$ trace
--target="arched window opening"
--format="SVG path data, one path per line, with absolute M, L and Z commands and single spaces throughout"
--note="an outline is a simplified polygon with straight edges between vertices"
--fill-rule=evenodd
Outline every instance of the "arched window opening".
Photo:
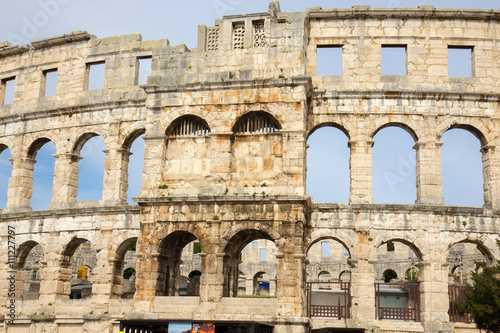
M 233 128 L 233 132 L 237 134 L 246 133 L 253 133 L 258 132 L 269 133 L 276 132 L 280 131 L 281 127 L 280 123 L 270 114 L 266 112 L 260 111 L 253 111 L 255 112 L 250 112 L 242 116 L 235 124 Z
M 201 245 L 198 240 L 194 240 L 186 245 L 182 251 L 181 259 L 182 263 L 180 266 L 180 270 L 181 276 L 180 285 L 178 291 L 179 296 L 200 296 L 200 284 L 202 272 L 201 271 L 201 256 L 199 255 L 201 252 Z
M 132 299 L 136 290 L 135 284 L 136 280 L 136 266 L 137 262 L 136 249 L 136 244 L 137 238 L 133 237 L 124 241 L 118 246 L 114 263 L 112 295 L 110 296 L 113 298 Z
M 488 259 L 478 245 L 474 243 L 464 242 L 459 242 L 450 247 L 447 258 L 447 262 L 449 265 L 449 283 L 452 284 L 464 285 L 470 282 L 471 273 L 475 271 L 478 263 L 488 264 Z
M 55 158 L 53 155 L 56 154 L 56 148 L 54 143 L 47 139 L 39 139 L 31 145 L 29 152 L 29 157 L 36 158 L 36 162 L 34 166 L 33 177 L 33 194 L 31 200 L 31 205 L 34 210 L 39 210 L 48 209 L 52 198 L 53 180 L 54 176 Z
M 105 155 L 103 151 L 107 148 L 102 137 L 98 136 L 94 136 L 86 140 L 79 152 L 81 159 L 79 163 L 78 193 L 77 198 L 78 201 L 96 200 L 102 200 L 104 168 Z
M 406 320 L 420 321 L 420 298 L 419 283 L 414 278 L 418 277 L 418 272 L 417 265 L 421 258 L 420 252 L 412 244 L 399 240 L 390 240 L 385 243 L 380 245 L 377 250 L 375 267 L 375 278 L 376 308 L 377 319 Z
M 16 291 L 16 298 L 24 300 L 38 300 L 40 293 L 40 288 L 42 272 L 43 268 L 44 256 L 43 248 L 37 243 L 33 241 L 29 241 L 22 244 L 18 249 L 17 266 L 16 282 L 23 287 Z
M 134 140 L 130 147 L 131 156 L 129 156 L 128 167 L 128 175 L 127 179 L 128 181 L 127 202 L 132 205 L 136 204 L 132 198 L 137 197 L 142 186 L 142 180 L 144 160 L 144 152 L 145 146 L 144 135 L 141 135 Z
M 63 253 L 63 260 L 62 264 L 63 268 L 69 268 L 72 274 L 70 278 L 63 277 L 62 280 L 71 285 L 69 299 L 81 299 L 90 298 L 92 295 L 92 285 L 93 281 L 92 276 L 92 271 L 97 265 L 97 253 L 90 241 L 80 238 L 76 238 L 70 242 Z
M 396 272 L 395 271 L 391 269 L 388 269 L 383 272 L 383 279 L 385 283 L 389 283 L 393 281 L 396 281 L 398 277 Z
M 389 283 L 387 277 L 391 278 L 390 282 L 395 282 L 399 283 L 409 280 L 406 273 L 410 268 L 414 273 L 412 274 L 418 274 L 417 264 L 420 261 L 419 256 L 412 247 L 405 243 L 397 240 L 389 240 L 378 247 L 375 268 L 375 274 L 376 282 L 385 283 Z M 390 271 L 394 271 L 395 275 L 386 276 L 386 272 Z
M 309 249 L 307 253 L 307 258 L 309 262 L 307 269 L 308 281 L 312 282 L 316 281 L 331 282 L 340 282 L 338 278 L 342 272 L 350 270 L 350 265 L 348 261 L 350 255 L 348 250 L 341 242 L 328 238 L 316 241 Z
M 7 146 L 0 144 L 0 208 L 2 209 L 6 206 L 7 202 L 8 181 L 11 177 L 12 173 L 11 153 L 9 148 Z
M 277 281 L 276 282 L 277 270 L 277 261 L 276 257 L 277 249 L 274 243 L 266 233 L 255 230 L 245 230 L 234 236 L 228 243 L 225 250 L 226 255 L 224 259 L 224 286 L 223 297 L 243 297 L 248 296 L 271 297 L 276 297 Z M 242 272 L 251 272 L 245 276 L 245 280 L 242 279 Z
M 343 271 L 342 271 L 339 276 L 339 280 L 343 282 L 350 282 L 351 280 L 351 271 L 347 270 Z
M 201 248 L 198 241 L 194 235 L 186 231 L 176 231 L 167 236 L 162 242 L 160 246 L 160 254 L 158 266 L 158 270 L 159 277 L 156 292 L 157 296 L 199 296 L 199 290 L 201 275 L 197 276 L 193 271 L 197 271 L 202 273 L 201 266 Z
M 394 126 L 390 126 L 379 130 L 373 137 L 375 143 L 372 149 L 373 163 L 373 199 L 375 203 L 414 204 L 416 199 L 416 152 L 412 148 L 415 143 L 415 139 L 407 130 Z
M 205 135 L 210 133 L 210 129 L 207 123 L 201 118 L 196 116 L 189 115 L 183 116 L 175 120 L 169 127 L 166 133 L 168 137 L 181 136 L 200 136 Z
M 306 288 L 307 292 L 308 310 L 311 316 L 346 318 L 349 317 L 350 306 L 350 276 L 346 279 L 346 273 L 351 269 L 350 254 L 346 246 L 338 240 L 331 238 L 322 238 L 314 241 L 307 251 L 307 258 L 308 264 L 306 267 L 307 277 Z
M 469 131 L 457 127 L 447 131 L 442 135 L 441 140 L 444 144 L 441 148 L 442 182 L 443 194 L 445 204 L 450 205 L 480 207 L 484 205 L 483 188 L 483 174 L 480 148 L 481 144 L 479 139 Z
M 334 127 L 328 126 L 320 128 L 312 133 L 309 137 L 307 143 L 308 147 L 307 152 L 307 194 L 314 197 L 314 202 L 323 203 L 348 203 L 350 190 L 350 172 L 349 163 L 350 151 L 348 147 L 348 138 L 345 133 Z
M 451 322 L 460 322 L 473 323 L 472 314 L 460 312 L 460 307 L 456 304 L 464 302 L 467 292 L 466 284 L 473 284 L 472 273 L 482 269 L 479 267 L 488 265 L 492 262 L 490 253 L 483 247 L 475 243 L 464 241 L 452 245 L 449 250 L 446 261 L 449 265 L 448 276 L 449 286 L 448 284 L 449 298 L 449 309 L 448 313 Z

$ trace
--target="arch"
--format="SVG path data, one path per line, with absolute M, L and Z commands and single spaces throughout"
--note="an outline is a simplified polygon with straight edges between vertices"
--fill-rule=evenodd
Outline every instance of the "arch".
M 398 242 L 403 244 L 409 247 L 415 254 L 418 260 L 421 261 L 423 260 L 423 255 L 421 250 L 412 242 L 402 238 L 392 238 L 382 242 L 378 245 L 375 247 L 379 248 L 384 245 L 391 242 Z
M 200 271 L 196 270 L 193 271 L 188 274 L 188 278 L 190 279 L 196 276 L 200 276 L 203 274 Z
M 250 133 L 261 132 L 266 133 L 277 132 L 281 130 L 281 125 L 275 117 L 269 113 L 264 111 L 250 111 L 237 119 L 232 129 L 233 133 L 237 134 L 242 133 Z
M 209 134 L 211 131 L 206 121 L 199 116 L 191 115 L 183 115 L 174 120 L 167 129 L 166 132 L 167 137 L 179 136 L 183 136 L 204 135 Z
M 185 286 L 182 288 L 187 288 L 186 283 L 180 280 L 187 281 L 187 277 L 181 275 L 182 254 L 185 246 L 197 239 L 195 235 L 188 231 L 174 231 L 167 235 L 159 244 L 159 251 L 160 255 L 158 263 L 158 269 L 159 281 L 156 287 L 156 295 L 161 296 L 177 296 L 181 295 L 181 285 L 183 282 Z
M 127 267 L 123 272 L 123 279 L 128 280 L 134 275 L 135 275 L 136 271 L 134 268 L 131 267 Z
M 275 243 L 275 239 L 272 238 L 270 234 L 265 231 L 261 230 L 253 229 L 245 229 L 240 231 L 235 234 L 229 239 L 225 245 L 223 252 L 231 256 L 235 256 L 240 253 L 246 245 L 254 240 L 261 239 L 266 239 L 271 241 Z
M 392 269 L 386 269 L 383 273 L 383 277 L 384 283 L 389 283 L 393 280 L 398 278 L 398 276 L 396 272 Z
M 482 207 L 485 202 L 485 176 L 488 177 L 490 165 L 483 163 L 483 156 L 481 152 L 481 147 L 485 140 L 481 140 L 479 132 L 458 126 L 449 128 L 439 139 L 444 143 L 441 147 L 441 162 L 443 195 L 446 205 Z
M 323 124 L 317 126 L 307 139 L 307 148 L 306 188 L 307 194 L 314 198 L 314 202 L 323 203 L 348 203 L 350 192 L 350 160 L 349 137 L 347 132 L 342 126 L 331 123 L 336 126 L 330 126 Z
M 145 135 L 145 128 L 138 128 L 140 129 L 136 129 L 126 137 L 122 145 L 122 148 L 128 150 L 130 150 L 132 145 L 136 139 L 137 139 L 143 135 L 144 133 Z
M 80 245 L 88 241 L 87 239 L 83 238 L 73 237 L 66 245 L 62 253 L 63 259 L 64 260 L 66 261 L 73 255 Z M 69 264 L 69 260 L 67 263 Z
M 41 149 L 45 144 L 49 142 L 54 142 L 50 139 L 45 137 L 43 137 L 35 140 L 30 146 L 28 150 L 28 157 L 33 158 L 33 159 L 36 158 L 36 155 L 39 149 Z
M 351 271 L 349 270 L 343 270 L 339 275 L 339 281 L 344 282 L 350 282 L 351 280 Z
M 448 125 L 441 129 L 438 129 L 438 140 L 441 140 L 442 136 L 448 131 L 452 129 L 462 129 L 467 131 L 474 135 L 480 142 L 481 146 L 481 147 L 487 145 L 488 141 L 486 137 L 482 131 L 480 130 L 474 125 L 463 123 L 453 122 L 450 124 L 446 124 Z
M 28 240 L 21 244 L 17 249 L 16 263 L 15 265 L 16 269 L 23 269 L 26 262 L 26 259 L 31 251 L 35 246 L 39 245 L 39 243 L 33 240 Z
M 344 126 L 339 124 L 335 122 L 324 122 L 315 126 L 308 132 L 306 140 L 307 141 L 312 134 L 318 130 L 325 127 L 332 127 L 337 129 L 344 133 L 348 139 L 349 140 L 351 139 L 348 131 Z
M 417 198 L 416 175 L 416 152 L 413 148 L 417 137 L 414 131 L 404 124 L 391 122 L 380 127 L 375 131 L 373 138 L 374 142 L 372 150 L 372 165 L 373 174 L 372 183 L 373 203 L 380 203 L 413 204 Z
M 95 132 L 88 132 L 79 136 L 75 143 L 73 147 L 73 153 L 77 155 L 79 155 L 83 147 L 87 142 L 89 140 L 94 137 L 101 136 L 99 137 L 103 137 L 101 135 Z
M 339 243 L 347 250 L 349 258 L 350 256 L 351 258 L 351 253 L 348 246 L 347 246 L 345 242 L 334 236 L 324 236 L 315 239 L 308 244 L 306 246 L 306 253 L 308 253 L 312 246 L 318 243 L 319 242 L 326 240 L 332 240 Z
M 377 128 L 369 137 L 373 139 L 375 135 L 383 129 L 390 127 L 397 127 L 402 129 L 405 131 L 413 138 L 414 142 L 418 142 L 418 137 L 415 131 L 415 130 L 406 124 L 401 122 L 389 122 L 387 123 L 382 125 Z
M 496 261 L 492 251 L 484 244 L 484 242 L 479 239 L 472 239 L 466 238 L 459 241 L 449 244 L 447 251 L 449 252 L 452 247 L 458 244 L 464 243 L 465 244 L 474 244 L 477 246 L 477 250 L 483 255 L 486 261 L 487 265 L 493 265 Z
M 137 241 L 138 237 L 132 237 L 130 238 L 129 238 L 120 243 L 116 250 L 116 259 L 119 260 L 123 260 L 124 257 L 126 253 Z

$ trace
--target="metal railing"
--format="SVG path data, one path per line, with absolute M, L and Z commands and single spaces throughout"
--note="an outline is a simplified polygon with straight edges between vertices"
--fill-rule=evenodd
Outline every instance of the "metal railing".
M 448 312 L 451 322 L 456 322 L 473 323 L 473 319 L 469 313 L 461 313 L 457 307 L 457 303 L 465 301 L 465 296 L 467 292 L 465 285 L 448 285 L 449 297 L 449 310 Z
M 348 318 L 350 317 L 351 298 L 350 293 L 350 282 L 342 282 L 306 282 L 307 300 L 307 316 L 312 317 Z
M 407 320 L 420 321 L 420 302 L 419 283 L 375 283 L 376 305 L 376 318 L 380 320 L 386 319 L 391 320 Z M 396 304 L 392 301 L 397 301 L 401 304 Z

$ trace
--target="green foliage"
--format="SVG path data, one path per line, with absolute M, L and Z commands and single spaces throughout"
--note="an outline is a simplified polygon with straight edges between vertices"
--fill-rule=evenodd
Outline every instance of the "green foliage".
M 199 242 L 195 242 L 193 245 L 193 254 L 197 254 L 202 252 L 201 245 Z
M 168 189 L 168 185 L 163 184 L 163 185 L 158 186 L 158 189 Z
M 478 329 L 488 332 L 500 332 L 500 264 L 488 268 L 484 262 L 476 262 L 476 271 L 472 273 L 472 280 L 473 284 L 467 286 L 467 294 L 464 302 L 456 305 L 462 313 L 470 313 Z M 498 240 L 496 245 L 500 246 L 500 242 Z
M 135 242 L 126 250 L 129 251 L 136 251 L 136 247 L 137 243 Z

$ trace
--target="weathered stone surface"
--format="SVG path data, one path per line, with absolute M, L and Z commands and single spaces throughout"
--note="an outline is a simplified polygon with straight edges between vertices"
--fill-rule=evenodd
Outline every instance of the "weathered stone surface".
M 99 39 L 82 31 L 36 41 L 26 48 L 0 42 L 0 101 L 4 102 L 5 80 L 15 78 L 14 102 L 0 106 L 0 150 L 11 149 L 13 169 L 9 184 L 7 205 L 0 215 L 1 254 L 0 286 L 1 332 L 117 332 L 119 319 L 141 320 L 254 321 L 274 325 L 276 332 L 301 332 L 321 327 L 363 328 L 373 332 L 472 332 L 471 324 L 450 323 L 448 287 L 451 274 L 450 249 L 459 242 L 476 243 L 490 264 L 500 255 L 496 245 L 500 199 L 499 115 L 500 58 L 495 39 L 500 34 L 499 11 L 435 9 L 431 6 L 396 9 L 378 9 L 367 6 L 330 10 L 311 8 L 302 13 L 280 13 L 278 1 L 272 2 L 268 13 L 229 16 L 217 21 L 215 27 L 199 26 L 198 48 L 190 50 L 184 45 L 170 46 L 168 40 L 145 41 L 137 34 Z M 385 126 L 401 126 L 416 140 L 416 205 L 373 205 L 371 152 L 374 134 Z M 349 139 L 351 190 L 348 205 L 316 204 L 306 194 L 306 139 L 317 128 L 330 125 L 342 129 Z M 458 127 L 471 131 L 481 142 L 484 183 L 484 208 L 445 207 L 441 187 L 440 137 L 446 130 Z M 382 282 L 383 259 L 405 258 L 409 252 L 420 283 L 420 321 L 389 321 L 377 319 L 374 282 Z M 350 273 L 350 317 L 345 319 L 308 317 L 306 281 L 320 280 L 320 251 L 313 246 L 327 239 L 338 242 L 342 264 L 327 274 Z M 80 149 L 93 135 L 100 135 L 106 143 L 103 196 L 101 201 L 77 202 Z M 267 268 L 272 299 L 236 298 L 242 283 L 251 296 L 258 266 L 239 267 L 244 246 L 259 239 L 274 243 L 272 268 Z M 57 146 L 52 202 L 48 211 L 32 211 L 30 206 L 37 149 L 50 140 Z M 68 299 L 75 280 L 75 249 L 89 240 L 95 252 L 91 294 L 85 299 Z M 38 299 L 16 295 L 15 325 L 9 325 L 9 275 L 16 275 L 16 290 L 26 284 L 25 259 L 37 244 L 43 249 L 36 264 Z M 144 133 L 145 144 L 142 186 L 136 205 L 126 205 L 131 142 Z M 316 76 L 317 48 L 342 45 L 342 75 Z M 471 78 L 448 77 L 447 47 L 469 47 L 473 61 Z M 406 51 L 406 75 L 381 75 L 381 46 L 404 46 Z M 88 91 L 89 64 L 105 62 L 104 88 Z M 57 69 L 59 77 L 55 96 L 44 96 L 45 72 Z M 139 58 L 152 57 L 151 73 L 146 84 L 138 86 Z M 194 269 L 202 272 L 186 290 L 195 295 L 179 297 L 181 278 Z M 202 247 L 196 263 L 188 263 L 181 251 L 197 239 Z M 17 255 L 15 268 L 9 266 L 8 233 L 14 226 Z M 380 255 L 380 248 L 393 241 L 405 244 L 411 251 Z M 134 282 L 124 282 L 123 271 L 137 261 Z M 136 291 L 132 299 L 121 299 L 133 283 Z M 135 259 L 126 250 L 137 240 Z M 405 266 L 396 268 L 399 276 L 407 274 Z

